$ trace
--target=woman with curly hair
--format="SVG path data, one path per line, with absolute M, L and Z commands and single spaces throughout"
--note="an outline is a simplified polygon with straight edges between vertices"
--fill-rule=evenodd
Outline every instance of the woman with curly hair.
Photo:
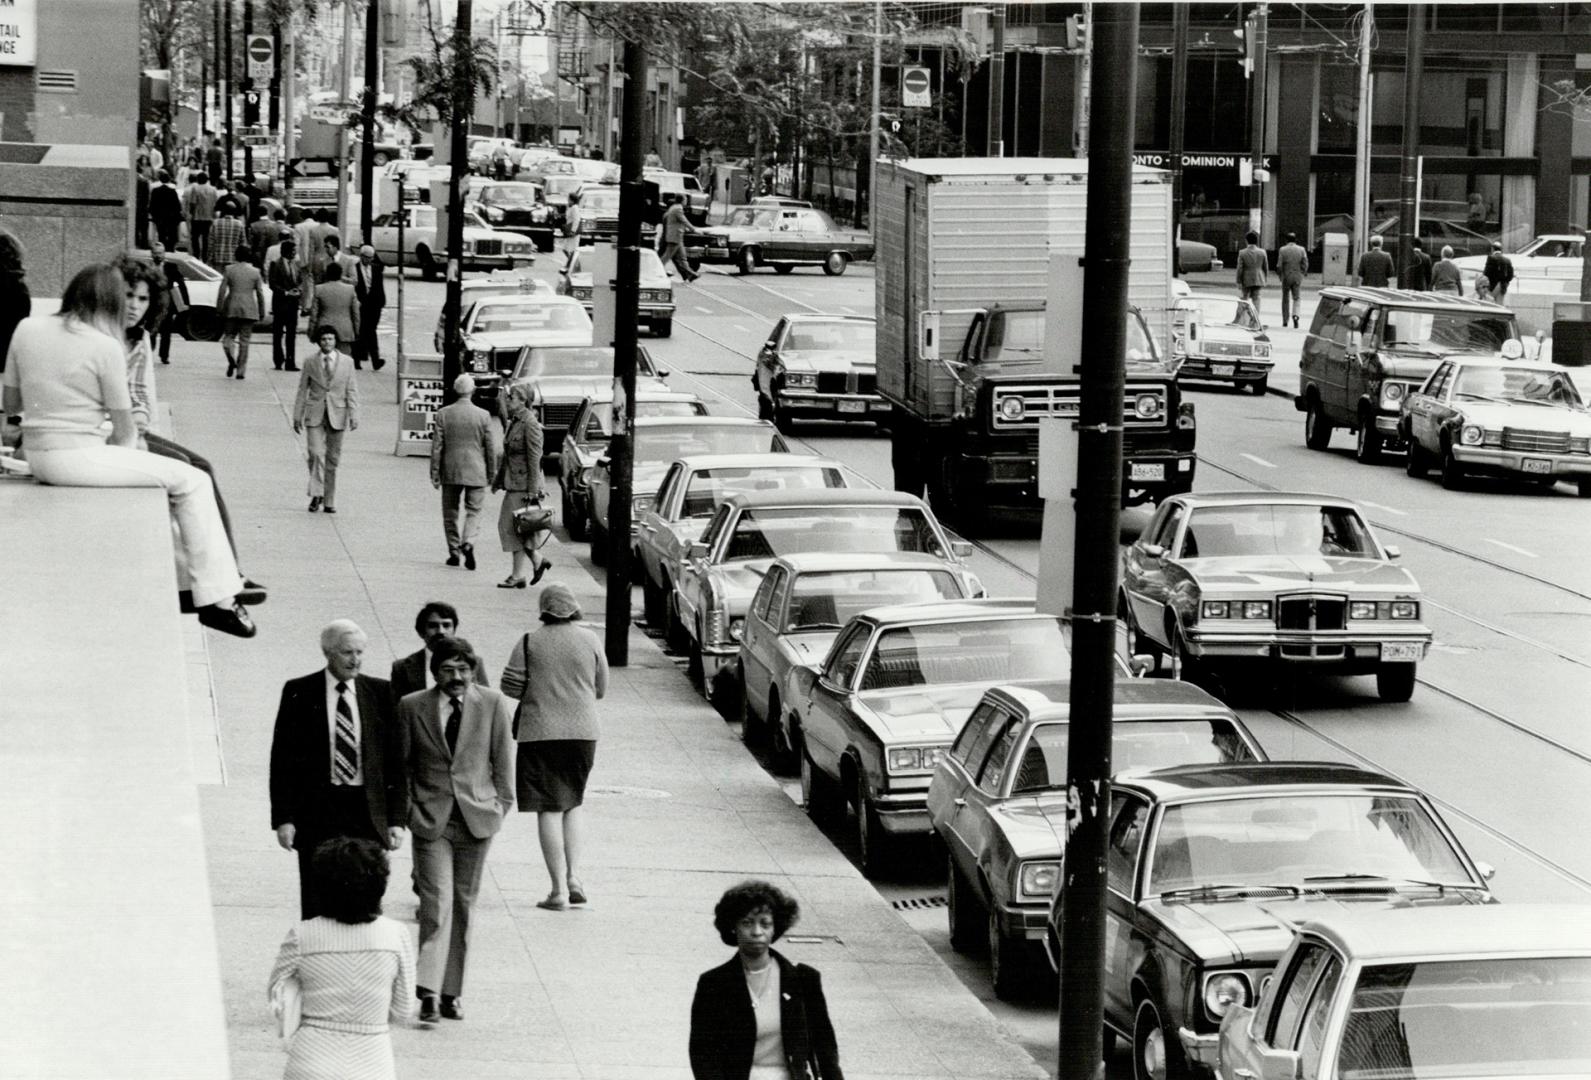
M 689 1053 L 694 1080 L 843 1080 L 836 1041 L 818 971 L 806 965 L 792 963 L 770 947 L 800 918 L 797 901 L 766 881 L 746 881 L 727 890 L 714 909 L 714 925 L 724 943 L 736 947 L 736 956 L 700 976 L 692 1006 Z

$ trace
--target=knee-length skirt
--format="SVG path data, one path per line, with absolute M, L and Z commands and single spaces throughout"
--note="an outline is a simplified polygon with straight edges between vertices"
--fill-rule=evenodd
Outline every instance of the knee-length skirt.
M 596 742 L 592 740 L 544 740 L 518 743 L 516 774 L 518 809 L 523 812 L 557 812 L 566 811 L 582 805 L 588 778 L 593 766 Z

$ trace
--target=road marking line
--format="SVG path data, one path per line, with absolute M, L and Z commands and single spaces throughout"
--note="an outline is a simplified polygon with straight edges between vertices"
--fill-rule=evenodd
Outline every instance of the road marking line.
M 1511 551 L 1526 557 L 1534 559 L 1539 558 L 1537 554 L 1518 546 L 1498 540 L 1490 538 L 1482 538 L 1487 542 L 1497 546 Z
M 741 324 L 732 324 L 734 329 L 739 332 L 749 334 L 753 332 L 750 329 Z
M 1362 505 L 1400 516 L 1407 516 L 1407 512 L 1403 510 L 1389 506 L 1361 499 L 1360 501 Z
M 778 298 L 789 302 L 805 309 L 809 312 L 821 314 L 827 313 L 824 309 L 808 304 L 796 299 L 788 293 L 779 291 L 757 282 L 749 282 L 754 286 Z
M 712 315 L 713 311 L 709 308 L 699 305 L 694 305 L 694 310 L 705 315 Z
M 769 317 L 765 314 L 744 306 L 730 299 L 715 291 L 703 291 L 717 302 L 741 312 L 761 322 Z
M 1260 466 L 1273 469 L 1277 467 L 1275 464 L 1264 459 L 1249 453 L 1243 452 L 1240 456 Z

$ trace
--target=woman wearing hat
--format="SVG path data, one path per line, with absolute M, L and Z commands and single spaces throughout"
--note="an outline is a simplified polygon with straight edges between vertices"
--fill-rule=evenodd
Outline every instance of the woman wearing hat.
M 583 838 L 582 805 L 587 780 L 593 764 L 598 732 L 596 701 L 606 695 L 608 668 L 602 642 L 591 630 L 577 624 L 582 612 L 568 587 L 555 583 L 542 589 L 539 599 L 542 627 L 523 636 L 512 652 L 502 678 L 503 693 L 520 698 L 515 730 L 519 744 L 516 769 L 519 811 L 537 813 L 539 838 L 553 890 L 536 906 L 559 911 L 588 900 L 577 872 Z

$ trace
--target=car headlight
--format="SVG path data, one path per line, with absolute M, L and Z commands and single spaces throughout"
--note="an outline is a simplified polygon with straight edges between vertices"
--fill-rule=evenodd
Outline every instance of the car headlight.
M 889 748 L 886 757 L 887 772 L 895 773 L 921 771 L 935 769 L 944 748 L 935 746 L 925 747 L 908 747 Z
M 1477 425 L 1466 425 L 1461 429 L 1460 442 L 1465 445 L 1479 445 L 1484 441 L 1485 433 L 1483 428 Z
M 734 617 L 729 620 L 728 627 L 728 639 L 738 642 L 742 639 L 745 621 L 744 617 Z
M 1349 618 L 1358 620 L 1375 619 L 1377 615 L 1377 606 L 1375 602 L 1356 601 L 1349 604 Z
M 1229 617 L 1231 606 L 1227 601 L 1203 601 L 1201 605 L 1201 617 L 1211 619 L 1224 619 Z
M 592 466 L 587 466 L 580 469 L 577 481 L 578 484 L 589 487 L 593 470 Z
M 1397 407 L 1405 397 L 1406 389 L 1403 383 L 1393 382 L 1385 382 L 1382 387 L 1381 395 L 1383 404 L 1389 407 Z
M 1020 397 L 1006 397 L 1000 402 L 1000 415 L 1008 421 L 1019 421 L 1025 416 L 1025 403 Z
M 648 511 L 651 507 L 653 499 L 653 495 L 637 495 L 632 497 L 632 518 L 636 518 Z
M 465 240 L 462 244 L 462 254 L 469 254 L 473 253 L 474 247 L 474 242 L 470 240 Z
M 785 380 L 787 386 L 794 388 L 815 388 L 817 383 L 817 373 L 801 372 L 787 372 Z
M 1242 607 L 1242 618 L 1247 619 L 1254 619 L 1263 620 L 1272 618 L 1272 603 L 1268 601 L 1246 601 Z
M 1223 1017 L 1235 1006 L 1247 1006 L 1250 999 L 1250 988 L 1247 978 L 1236 972 L 1217 972 L 1206 977 L 1203 996 L 1205 1007 L 1210 1016 L 1217 1019 Z
M 1134 408 L 1138 417 L 1144 419 L 1152 419 L 1160 415 L 1161 407 L 1161 401 L 1157 394 L 1139 394 L 1134 400 Z
M 1420 607 L 1417 601 L 1395 601 L 1390 604 L 1390 618 L 1397 620 L 1418 620 L 1420 616 Z
M 1253 355 L 1258 358 L 1268 358 L 1271 354 L 1271 345 L 1264 343 L 1256 343 Z
M 1022 863 L 1019 869 L 1017 884 L 1019 897 L 1034 899 L 1048 899 L 1053 896 L 1059 884 L 1061 863 L 1055 861 Z

